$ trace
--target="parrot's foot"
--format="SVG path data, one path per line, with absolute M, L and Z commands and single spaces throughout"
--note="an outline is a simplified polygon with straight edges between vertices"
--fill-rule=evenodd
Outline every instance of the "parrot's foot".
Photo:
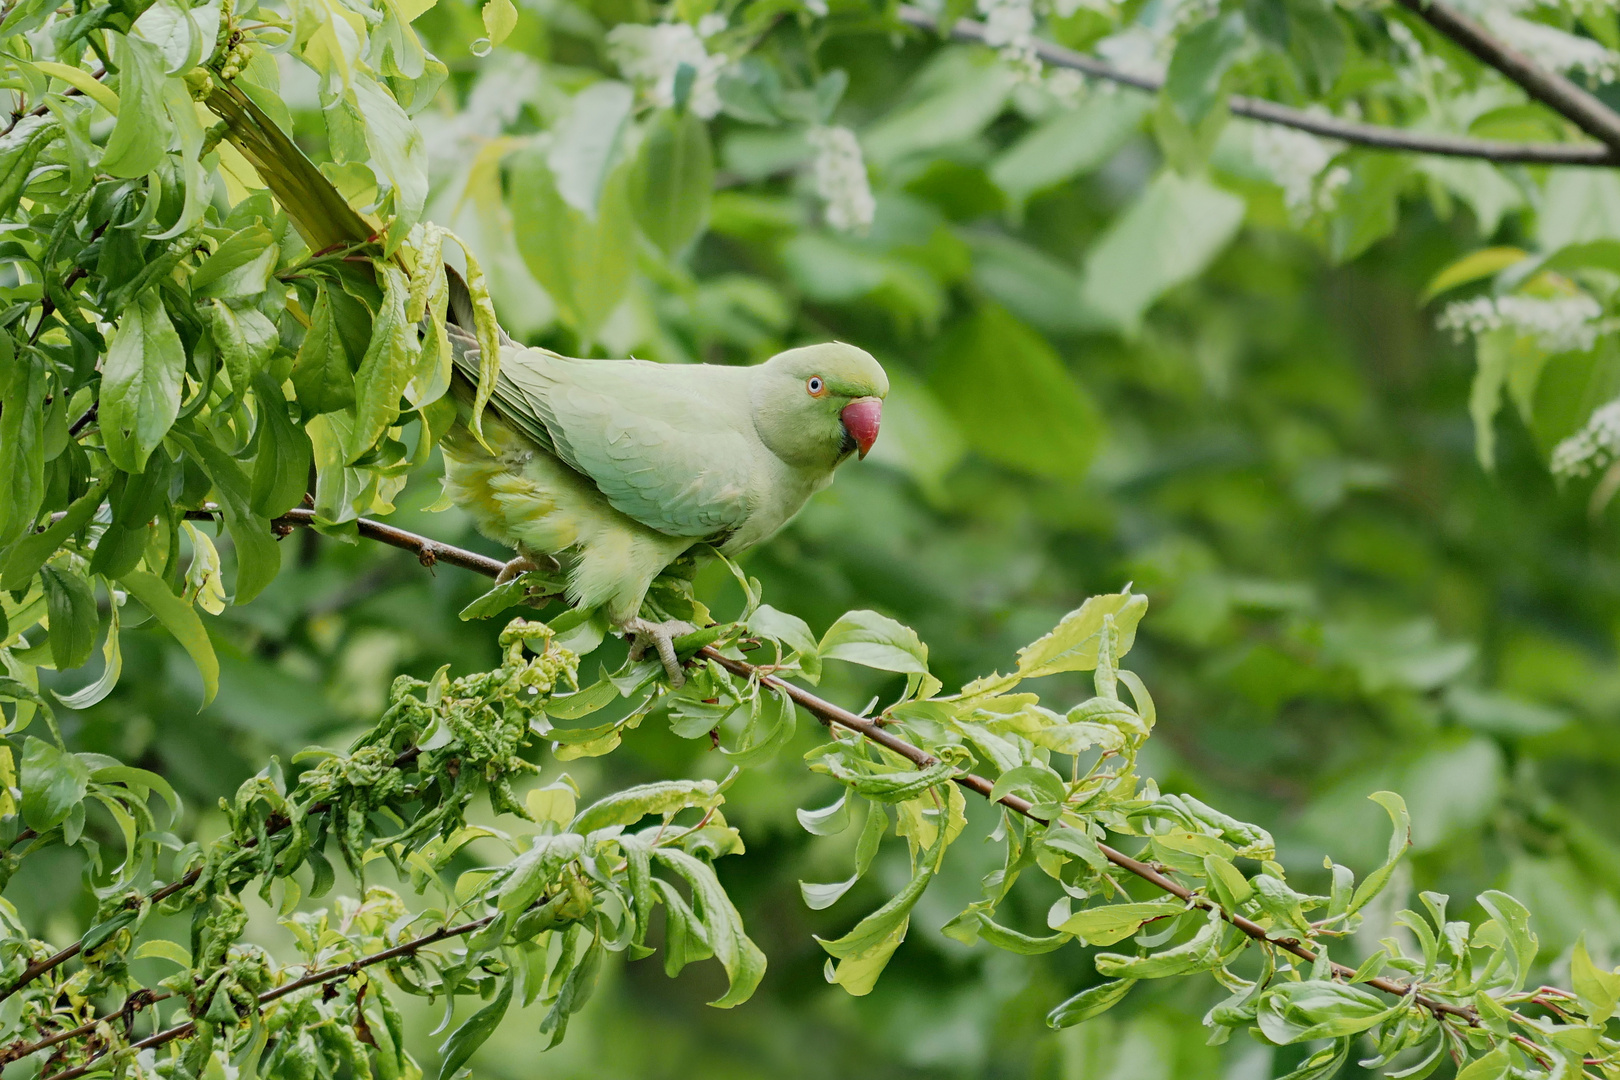
M 502 585 L 525 573 L 541 569 L 534 560 L 525 555 L 519 555 L 506 563 L 495 578 L 495 585 Z
M 674 639 L 695 632 L 697 628 L 691 624 L 680 620 L 669 620 L 662 622 L 654 622 L 637 617 L 626 623 L 621 629 L 632 638 L 631 659 L 638 660 L 643 657 L 649 645 L 654 647 L 666 671 L 672 687 L 677 689 L 684 685 L 685 676 L 673 645 Z

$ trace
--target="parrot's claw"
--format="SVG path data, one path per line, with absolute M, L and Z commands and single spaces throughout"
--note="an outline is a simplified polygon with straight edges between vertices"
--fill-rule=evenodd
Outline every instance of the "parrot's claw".
M 669 620 L 662 622 L 655 622 L 638 617 L 625 624 L 623 630 L 631 639 L 631 658 L 636 661 L 643 657 L 649 644 L 655 649 L 666 671 L 672 688 L 679 689 L 685 683 L 685 676 L 672 642 L 677 638 L 694 632 L 697 628 L 691 624 L 680 620 Z
M 519 555 L 506 563 L 495 578 L 495 585 L 502 585 L 525 573 L 538 570 L 539 566 L 530 557 L 523 555 Z

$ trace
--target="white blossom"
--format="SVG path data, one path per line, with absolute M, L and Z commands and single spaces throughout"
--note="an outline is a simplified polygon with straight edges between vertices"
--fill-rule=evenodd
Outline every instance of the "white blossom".
M 1252 127 L 1252 146 L 1255 157 L 1283 190 L 1286 206 L 1295 216 L 1306 216 L 1314 210 L 1328 208 L 1321 205 L 1324 197 L 1336 201 L 1338 176 L 1330 183 L 1323 174 L 1339 151 L 1341 145 L 1301 130 L 1268 124 Z M 1318 177 L 1324 181 L 1319 189 Z
M 709 54 L 696 30 L 684 23 L 673 22 L 654 25 L 625 23 L 616 27 L 607 35 L 610 55 L 625 76 L 645 86 L 649 100 L 662 107 L 674 106 L 676 78 L 682 65 L 690 67 L 694 73 L 687 105 L 699 117 L 710 119 L 720 112 L 718 78 L 729 62 L 723 54 Z
M 703 16 L 699 19 L 696 30 L 699 37 L 705 40 L 718 34 L 725 30 L 728 25 L 727 17 L 723 14 L 714 12 Z
M 1486 14 L 1484 21 L 1487 27 L 1498 36 L 1511 43 L 1513 47 L 1541 65 L 1562 72 L 1581 71 L 1597 82 L 1609 82 L 1620 78 L 1620 55 L 1595 40 L 1578 36 L 1549 25 L 1517 17 L 1500 10 L 1494 10 Z
M 1436 323 L 1442 329 L 1449 329 L 1459 341 L 1466 335 L 1476 336 L 1508 327 L 1521 336 L 1534 339 L 1540 347 L 1550 352 L 1589 351 L 1595 344 L 1599 333 L 1607 329 L 1601 318 L 1602 307 L 1588 295 L 1550 299 L 1520 296 L 1481 297 L 1449 304 Z
M 825 205 L 825 221 L 839 231 L 863 231 L 871 226 L 875 212 L 875 204 L 859 143 L 851 130 L 842 126 L 816 126 L 809 131 L 808 139 L 817 152 L 812 169 L 817 193 Z
M 1033 0 L 977 0 L 977 8 L 984 24 L 984 41 L 988 45 L 999 49 L 1001 58 L 1025 78 L 1033 81 L 1040 78 L 1042 67 L 1035 45 L 1036 14 Z
M 1552 451 L 1549 467 L 1554 476 L 1562 478 L 1576 478 L 1588 476 L 1595 469 L 1603 468 L 1613 462 L 1620 453 L 1620 398 L 1596 409 L 1579 431 L 1561 441 Z

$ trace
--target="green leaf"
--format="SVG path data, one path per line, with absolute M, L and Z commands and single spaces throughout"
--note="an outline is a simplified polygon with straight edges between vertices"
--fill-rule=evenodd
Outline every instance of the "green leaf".
M 1130 979 L 1117 979 L 1107 981 L 1086 989 L 1066 1000 L 1051 1010 L 1046 1017 L 1047 1024 L 1054 1029 L 1070 1027 L 1092 1018 L 1110 1009 L 1125 997 L 1138 980 Z
M 1512 1059 L 1506 1047 L 1498 1046 L 1458 1070 L 1454 1080 L 1501 1080 L 1510 1075 L 1512 1068 Z
M 1245 23 L 1242 13 L 1234 11 L 1205 21 L 1180 36 L 1170 62 L 1163 91 L 1182 120 L 1189 128 L 1197 128 L 1218 101 L 1223 79 L 1245 42 Z
M 1516 992 L 1528 978 L 1538 953 L 1538 937 L 1529 929 L 1530 913 L 1526 907 L 1512 896 L 1498 890 L 1489 890 L 1479 895 L 1478 901 L 1499 925 L 1504 933 L 1514 961 L 1515 975 L 1512 989 Z
M 62 518 L 43 531 L 29 534 L 15 544 L 7 554 L 0 577 L 0 589 L 15 590 L 24 587 L 49 557 L 62 547 L 68 538 L 85 526 L 100 506 L 108 490 L 109 482 L 105 479 L 97 479 L 83 495 L 69 506 Z
M 151 612 L 158 622 L 174 636 L 195 662 L 203 678 L 205 706 L 212 701 L 217 691 L 219 672 L 218 662 L 210 639 L 198 615 L 192 607 L 173 593 L 162 579 L 146 571 L 134 571 L 123 576 L 119 582 Z
M 148 288 L 136 296 L 122 317 L 108 347 L 99 406 L 100 425 L 107 453 L 115 465 L 128 473 L 142 472 L 150 455 L 170 429 L 179 413 L 186 359 L 180 338 L 174 329 L 157 288 Z
M 1382 891 L 1411 842 L 1410 817 L 1403 800 L 1397 793 L 1382 791 L 1371 794 L 1368 798 L 1384 808 L 1391 818 L 1393 830 L 1384 864 L 1365 877 L 1356 889 L 1349 906 L 1349 912 L 1353 913 L 1361 909 Z
M 1399 1000 L 1392 1002 L 1388 998 L 1353 985 L 1315 979 L 1298 982 L 1278 982 L 1273 984 L 1262 1000 L 1258 1018 L 1260 1028 L 1272 1042 L 1284 1044 L 1340 1037 L 1368 1030 L 1400 1010 L 1412 1007 L 1411 1003 Z
M 346 464 L 352 464 L 368 451 L 400 415 L 401 398 L 414 371 L 420 346 L 415 325 L 408 320 L 405 309 L 409 293 L 409 280 L 398 267 L 383 265 L 377 269 L 386 290 L 372 325 L 370 343 L 354 379 L 355 399 L 354 420 L 345 449 Z
M 1131 593 L 1115 593 L 1091 597 L 1078 608 L 1066 615 L 1052 631 L 1019 651 L 1018 672 L 1024 678 L 1036 678 L 1064 672 L 1093 670 L 1097 665 L 1100 645 L 1106 617 L 1111 616 L 1117 637 L 1114 652 L 1116 660 L 1124 656 L 1134 644 L 1136 628 L 1147 609 L 1148 601 L 1146 595 Z
M 634 101 L 633 90 L 623 82 L 604 80 L 590 85 L 576 94 L 568 113 L 556 127 L 546 159 L 558 193 L 568 206 L 584 215 L 587 220 L 595 222 L 605 182 L 616 161 L 623 135 Z
M 439 1048 L 441 1064 L 437 1080 L 451 1080 L 498 1027 L 511 1001 L 515 974 L 510 974 L 501 980 L 495 998 L 456 1028 Z
M 292 421 L 281 387 L 269 375 L 260 373 L 254 380 L 254 394 L 258 415 L 258 451 L 254 461 L 249 497 L 250 509 L 254 515 L 268 519 L 278 517 L 299 504 L 308 488 L 313 451 L 309 437 L 302 426 Z
M 1161 173 L 1087 251 L 1080 300 L 1126 336 L 1135 336 L 1147 309 L 1168 290 L 1199 275 L 1235 237 L 1245 217 L 1244 200 L 1201 179 L 1168 170 Z
M 10 334 L 0 335 L 0 398 L 7 406 L 0 414 L 0 474 L 5 477 L 6 498 L 0 500 L 0 547 L 8 545 L 26 533 L 34 523 L 45 495 L 44 452 L 44 399 L 47 383 L 46 365 L 42 356 L 31 347 L 15 353 Z
M 817 650 L 822 659 L 837 659 L 883 670 L 927 675 L 927 648 L 913 630 L 888 617 L 869 610 L 850 611 L 839 618 L 822 638 Z
M 999 306 L 987 304 L 945 336 L 929 379 L 929 387 L 954 418 L 971 447 L 990 461 L 1039 476 L 1061 479 L 1078 479 L 1087 473 L 1104 427 L 1100 410 L 1045 340 Z M 984 362 L 993 355 L 995 364 Z
M 1337 81 L 1344 67 L 1347 50 L 1347 33 L 1334 13 L 1334 5 L 1324 0 L 1293 0 L 1288 6 L 1290 53 L 1302 74 L 1309 93 L 1319 96 L 1328 94 Z
M 24 115 L 0 140 L 0 215 L 9 215 L 16 209 L 40 153 L 64 133 L 61 124 L 53 118 Z
M 626 295 L 632 277 L 634 245 L 632 218 L 626 191 L 626 166 L 612 171 L 604 184 L 594 220 L 565 201 L 542 153 L 530 149 L 512 158 L 510 206 L 516 245 L 530 271 L 556 303 L 561 317 L 586 343 L 593 341 L 598 330 Z
M 1574 990 L 1581 1000 L 1582 1005 L 1591 1021 L 1601 1024 L 1612 1016 L 1620 999 L 1620 974 L 1598 968 L 1593 962 L 1586 948 L 1583 935 L 1575 944 L 1571 957 L 1571 977 Z
M 1355 156 L 1350 164 L 1351 180 L 1338 191 L 1336 210 L 1328 222 L 1329 255 L 1337 263 L 1347 262 L 1359 255 L 1376 242 L 1394 231 L 1399 219 L 1398 198 L 1410 175 L 1411 165 L 1399 156 L 1379 153 L 1368 153 Z
M 243 393 L 273 354 L 279 341 L 279 334 L 274 324 L 258 310 L 240 301 L 216 301 L 199 305 L 199 309 L 209 327 L 210 335 L 224 364 L 232 387 Z
M 103 647 L 104 667 L 102 673 L 95 681 L 73 693 L 63 694 L 53 690 L 53 694 L 68 708 L 78 710 L 86 709 L 102 701 L 117 684 L 122 672 L 120 633 L 120 610 L 118 604 L 114 603 L 110 606 L 108 631 Z M 169 796 L 173 794 L 166 783 L 161 781 L 161 790 L 169 790 Z M 153 774 L 145 773 L 154 781 L 160 780 Z M 173 805 L 175 801 L 171 796 L 169 800 Z M 97 779 L 103 779 L 98 771 Z
M 208 437 L 194 434 L 183 425 L 174 433 L 202 468 L 213 485 L 212 489 L 223 511 L 226 526 L 236 550 L 237 561 L 232 602 L 239 605 L 259 594 L 275 577 L 280 568 L 280 549 L 266 519 L 255 515 L 250 502 L 251 483 L 239 464 Z
M 356 74 L 349 83 L 364 120 L 365 141 L 373 170 L 389 182 L 395 215 L 389 224 L 387 249 L 392 252 L 420 219 L 428 191 L 428 158 L 423 135 L 388 90 L 368 76 Z
M 76 756 L 29 735 L 25 740 L 20 774 L 21 810 L 24 821 L 37 832 L 42 833 L 62 823 L 73 808 L 81 803 L 88 789 L 91 774 L 89 768 Z
M 707 124 L 690 110 L 664 110 L 655 115 L 649 124 L 628 179 L 628 195 L 632 213 L 640 230 L 670 259 L 677 257 L 699 235 L 706 221 L 714 183 L 715 171 Z
M 165 61 L 159 49 L 149 42 L 110 31 L 113 58 L 118 74 L 119 116 L 108 139 L 100 164 L 102 170 L 116 177 L 137 177 L 152 172 L 164 159 L 173 125 L 161 98 Z
M 1448 265 L 1434 276 L 1425 288 L 1421 299 L 1426 302 L 1446 291 L 1488 277 L 1492 277 L 1511 266 L 1515 265 L 1530 257 L 1529 253 L 1520 248 L 1505 247 L 1489 247 L 1471 252 Z
M 99 620 L 92 585 L 84 576 L 63 568 L 47 565 L 40 570 L 45 589 L 49 622 L 49 640 L 53 663 L 57 671 L 66 671 L 84 664 L 93 650 Z
M 511 0 L 487 0 L 483 7 L 482 16 L 488 39 L 492 45 L 500 45 L 510 34 L 515 27 L 518 19 L 518 13 Z
M 689 807 L 713 808 L 724 800 L 714 780 L 670 780 L 636 786 L 604 797 L 580 812 L 570 826 L 570 831 L 585 834 L 604 828 L 631 825 L 650 814 L 667 815 Z
M 517 576 L 492 588 L 471 602 L 458 613 L 458 618 L 463 621 L 490 618 L 528 600 L 534 594 L 558 596 L 563 594 L 565 583 L 560 579 L 549 577 L 538 571 L 531 571 Z
M 310 325 L 299 348 L 292 373 L 292 379 L 298 400 L 307 415 L 325 413 L 347 408 L 355 402 L 354 366 L 345 346 L 345 340 L 336 323 L 337 318 L 329 293 L 329 287 L 322 283 L 310 314 Z
M 580 857 L 584 850 L 584 837 L 575 832 L 558 834 L 542 834 L 535 837 L 532 846 L 512 864 L 512 872 L 501 887 L 495 899 L 498 911 L 517 914 L 538 900 L 546 885 L 556 878 L 566 864 Z
M 795 809 L 796 817 L 803 828 L 811 834 L 821 836 L 838 834 L 849 826 L 849 814 L 847 805 L 848 793 L 841 793 L 835 802 L 826 807 L 816 810 Z
M 722 1008 L 730 1008 L 749 999 L 763 977 L 766 967 L 766 957 L 743 931 L 741 917 L 716 877 L 710 865 L 676 848 L 660 847 L 654 850 L 654 857 L 683 877 L 690 886 L 708 945 L 725 970 L 729 983 L 727 992 L 709 1004 Z
M 1143 979 L 1171 977 L 1207 970 L 1219 964 L 1221 959 L 1219 948 L 1221 929 L 1225 924 L 1211 921 L 1205 923 L 1191 940 L 1175 947 L 1143 956 L 1128 956 L 1112 953 L 1098 953 L 1093 960 L 1099 974 L 1109 977 Z
M 1089 173 L 1104 165 L 1137 130 L 1150 107 L 1146 96 L 1120 93 L 1085 96 L 1075 107 L 1058 109 L 1005 150 L 990 165 L 989 176 L 1015 206 L 1022 206 L 1031 196 Z
M 1153 920 L 1176 917 L 1188 911 L 1184 903 L 1171 899 L 1157 901 L 1119 904 L 1082 909 L 1052 928 L 1077 938 L 1084 944 L 1092 946 L 1111 945 L 1134 935 L 1146 923 Z

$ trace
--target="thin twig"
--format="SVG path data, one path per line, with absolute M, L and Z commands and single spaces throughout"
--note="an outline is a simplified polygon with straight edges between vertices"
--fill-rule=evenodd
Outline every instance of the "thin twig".
M 31 962 L 14 982 L 0 992 L 1 1002 L 41 976 L 78 956 L 81 951 L 81 943 L 75 943 L 42 960 Z M 200 877 L 203 868 L 199 867 L 190 871 L 179 879 L 154 891 L 147 899 L 147 903 L 158 903 L 192 886 Z M 412 745 L 397 755 L 392 763 L 394 768 L 403 768 L 414 762 L 419 755 L 419 749 Z M 266 826 L 266 835 L 276 835 L 292 823 L 283 819 L 271 819 Z M 308 810 L 312 814 L 322 812 L 330 808 L 318 802 Z M 250 837 L 244 843 L 245 848 L 257 845 L 257 838 Z M 379 535 L 372 538 L 382 539 Z
M 1426 21 L 1439 32 L 1518 85 L 1531 97 L 1553 109 L 1609 148 L 1611 163 L 1620 152 L 1620 114 L 1561 74 L 1547 69 L 1494 36 L 1473 20 L 1442 0 L 1398 0 L 1402 5 Z
M 0 132 L 0 137 L 10 133 L 25 115 L 29 116 L 42 117 L 48 112 L 48 106 L 42 104 L 25 113 L 14 114 L 9 122 Z M 77 86 L 70 86 L 61 93 L 65 96 L 79 96 L 82 92 Z M 96 71 L 90 74 L 96 81 L 100 81 L 106 76 L 106 69 L 99 66 Z
M 1501 164 L 1523 164 L 1599 166 L 1620 166 L 1620 145 L 1605 138 L 1606 145 L 1518 142 L 1416 132 L 1394 127 L 1353 122 L 1314 114 L 1263 99 L 1237 95 L 1228 98 L 1229 110 L 1236 115 L 1375 149 L 1481 159 Z M 1157 93 L 1163 86 L 1163 78 L 1124 71 L 1107 63 L 1049 42 L 1035 41 L 1035 51 L 1045 63 L 1150 93 Z M 919 8 L 904 4 L 899 10 L 899 19 L 912 26 L 938 33 L 938 22 L 934 16 Z M 950 32 L 955 39 L 984 43 L 986 30 L 982 22 L 963 19 Z M 1416 7 L 1423 0 L 1400 0 L 1409 7 Z
M 881 727 L 875 720 L 859 716 L 741 660 L 732 659 L 707 646 L 696 655 L 714 661 L 735 674 L 753 678 L 784 692 L 797 704 L 825 724 L 841 726 L 897 754 L 923 769 L 938 763 L 932 755 Z M 1166 876 L 1153 866 L 1100 843 L 1099 849 L 1111 863 L 1190 905 L 1215 913 L 1252 939 L 1280 949 L 1309 964 L 1317 961 L 1317 952 L 1293 937 L 1274 937 L 1264 926 L 1226 909 Z M 368 519 L 356 521 L 358 535 L 416 553 L 425 566 L 444 562 L 494 578 L 505 567 L 502 561 Z M 1472 1026 L 1480 1022 L 1476 1010 L 1415 993 L 1413 987 L 1381 976 L 1364 980 L 1366 986 L 1399 997 L 1407 997 L 1437 1016 L 1452 1016 Z M 0 1001 L 39 975 L 78 954 L 76 945 L 33 967 L 0 996 Z M 1033 804 L 1018 796 L 1009 794 L 997 800 L 1001 805 L 1039 824 L 1048 823 L 1034 813 Z M 967 773 L 953 778 L 958 784 L 988 799 L 995 784 L 983 777 Z M 300 526 L 312 524 L 316 516 L 312 510 L 300 507 L 273 521 L 272 526 Z M 195 872 L 152 895 L 154 902 L 186 887 L 197 878 Z M 1355 970 L 1334 962 L 1331 967 L 1335 976 L 1348 979 Z M 45 1080 L 74 1080 L 82 1070 L 62 1072 Z
M 494 921 L 501 913 L 497 913 L 453 927 L 447 926 L 412 940 L 340 965 L 311 972 L 296 980 L 258 995 L 257 1001 L 260 1007 L 307 988 L 351 976 L 368 967 L 407 955 L 442 941 L 474 932 Z M 196 1030 L 196 1021 L 188 1021 L 129 1044 L 128 1049 L 139 1051 L 191 1036 Z M 78 1066 L 53 1074 L 44 1080 L 74 1080 L 93 1070 L 96 1061 L 109 1052 L 103 1049 Z M 550 899 L 543 897 L 530 906 L 538 906 Z

